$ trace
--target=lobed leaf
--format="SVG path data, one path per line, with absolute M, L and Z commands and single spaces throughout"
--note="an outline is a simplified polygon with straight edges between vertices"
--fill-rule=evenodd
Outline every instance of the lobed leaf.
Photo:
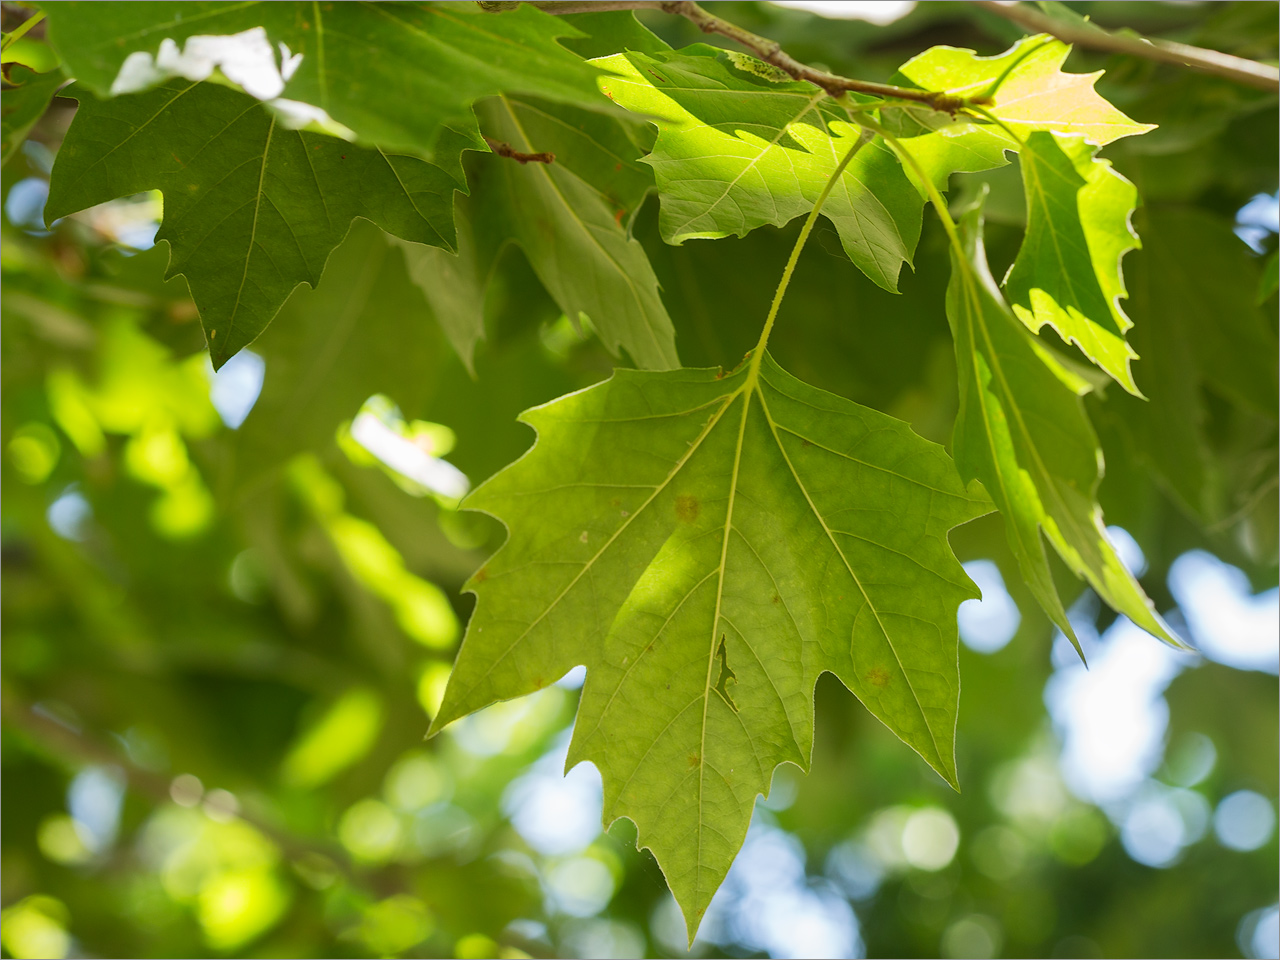
M 808 212 L 860 130 L 822 90 L 790 80 L 770 66 L 746 56 L 702 45 L 667 54 L 630 52 L 594 62 L 614 74 L 601 80 L 601 88 L 617 103 L 654 121 L 660 133 L 647 162 L 653 167 L 662 202 L 660 226 L 664 240 L 677 245 L 688 239 L 739 236 L 766 224 L 780 226 Z M 835 225 L 846 253 L 876 284 L 895 292 L 902 263 L 910 263 L 920 234 L 923 199 L 883 141 L 874 137 L 859 150 L 823 207 L 822 213 Z
M 955 609 L 976 592 L 949 549 L 948 530 L 990 509 L 979 488 L 966 489 L 943 449 L 914 435 L 905 423 L 796 381 L 768 357 L 727 376 L 709 369 L 650 373 L 619 370 L 606 382 L 529 411 L 522 418 L 539 433 L 535 447 L 472 494 L 465 504 L 504 521 L 510 540 L 468 583 L 478 602 L 433 730 L 488 704 L 538 690 L 580 663 L 588 670 L 567 764 L 592 760 L 603 775 L 606 821 L 628 816 L 661 866 L 693 933 L 743 840 L 757 795 L 768 790 L 775 766 L 788 761 L 807 769 L 813 744 L 813 691 L 818 675 L 830 670 L 949 783 L 956 784 L 954 741 L 959 688 Z
M 1137 201 L 1136 188 L 1105 161 L 1095 158 L 1097 149 L 1081 137 L 1064 138 L 1047 131 L 1035 131 L 1027 139 L 1019 155 L 1027 205 L 1027 229 L 1022 246 L 1003 283 L 1014 313 L 1034 332 L 1047 323 L 1065 339 L 1071 341 L 1129 392 L 1141 396 L 1129 368 L 1137 354 L 1123 336 L 1133 325 L 1118 302 L 1127 295 L 1120 269 L 1120 258 L 1140 245 L 1129 221 Z
M 952 276 L 947 295 L 947 311 L 955 342 L 959 375 L 959 403 L 953 448 L 962 478 L 979 478 L 1004 516 L 1010 544 L 1028 587 L 1056 625 L 1076 643 L 1052 577 L 1040 534 L 1041 530 L 1070 568 L 1085 580 L 1115 609 L 1166 643 L 1182 646 L 1155 611 L 1132 574 L 1126 569 L 1108 540 L 1096 494 L 1102 463 L 1097 441 L 1080 399 L 1088 384 L 1064 368 L 1010 312 L 990 275 L 983 246 L 980 206 L 973 207 L 960 222 L 965 258 L 952 251 Z
M 404 239 L 448 248 L 454 241 L 452 214 L 453 178 L 435 166 L 418 159 L 367 149 L 324 135 L 289 129 L 254 98 L 217 84 L 173 81 L 145 93 L 103 100 L 77 84 L 66 93 L 81 103 L 54 166 L 46 215 L 49 221 L 112 199 L 158 188 L 164 195 L 164 219 L 156 238 L 172 246 L 168 275 L 184 274 L 198 308 L 216 368 L 259 335 L 299 283 L 317 284 L 327 258 L 359 216 Z
M 1134 122 L 1093 90 L 1101 71 L 1089 74 L 1068 74 L 1060 70 L 1072 47 L 1046 34 L 1022 39 L 1006 52 L 994 57 L 979 57 L 974 51 L 945 46 L 935 46 L 909 61 L 899 69 L 902 76 L 924 90 L 942 91 L 968 98 L 987 98 L 986 114 L 1001 126 L 987 128 L 991 136 L 1004 136 L 1010 149 L 1018 149 L 1021 141 L 1035 131 L 1048 131 L 1069 136 L 1081 136 L 1100 146 L 1126 136 L 1141 134 L 1154 129 L 1153 125 Z

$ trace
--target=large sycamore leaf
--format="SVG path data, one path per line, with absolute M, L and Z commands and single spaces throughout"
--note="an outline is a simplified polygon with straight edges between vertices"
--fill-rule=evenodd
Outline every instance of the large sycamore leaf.
M 462 145 L 476 146 L 476 138 L 449 136 L 448 131 L 474 132 L 475 121 L 469 108 L 476 99 L 504 92 L 521 92 L 585 106 L 609 107 L 596 88 L 597 70 L 558 44 L 557 38 L 580 35 L 573 27 L 527 4 L 498 14 L 488 13 L 471 3 L 120 2 L 53 2 L 42 5 L 50 21 L 50 38 L 74 75 L 103 97 L 109 94 L 129 56 L 157 56 L 165 39 L 182 47 L 191 36 L 225 37 L 262 27 L 273 50 L 283 43 L 289 58 L 300 57 L 283 87 L 282 97 L 316 106 L 355 132 L 362 142 L 396 152 L 406 152 L 452 166 Z M 442 133 L 453 150 L 448 157 Z
M 660 229 L 666 242 L 677 244 L 692 238 L 739 236 L 765 224 L 782 225 L 808 212 L 861 130 L 849 120 L 848 114 L 817 88 L 790 80 L 774 68 L 746 56 L 699 44 L 668 54 L 627 53 L 594 62 L 613 74 L 601 80 L 601 88 L 616 102 L 653 120 L 660 132 L 647 162 L 653 166 L 661 199 Z M 884 142 L 874 137 L 857 152 L 821 210 L 836 227 L 847 255 L 878 285 L 895 292 L 902 263 L 910 264 L 921 229 L 922 197 Z
M 1067 637 L 1076 639 L 1054 584 L 1040 533 L 1044 533 L 1067 565 L 1086 580 L 1104 600 L 1139 626 L 1168 643 L 1180 646 L 1109 542 L 1096 496 L 1102 462 L 1097 440 L 1080 399 L 1088 384 L 1065 369 L 1011 313 L 990 275 L 983 246 L 980 206 L 973 206 L 960 223 L 965 256 L 952 251 L 952 276 L 947 295 L 947 312 L 955 342 L 959 372 L 959 405 L 953 446 L 961 476 L 980 479 L 1004 516 L 1009 540 L 1023 576 L 1036 599 Z
M 990 136 L 1004 138 L 1010 149 L 1019 149 L 1020 141 L 1035 131 L 1050 131 L 1064 135 L 1081 136 L 1098 145 L 1154 129 L 1152 125 L 1134 122 L 1095 92 L 1094 85 L 1102 73 L 1068 74 L 1060 69 L 1072 48 L 1046 34 L 1025 38 L 1004 53 L 994 57 L 979 57 L 974 51 L 937 45 L 914 58 L 900 69 L 900 75 L 923 89 L 946 92 L 968 98 L 986 98 L 990 101 L 984 108 L 992 118 L 1009 129 L 1005 133 L 998 124 L 986 128 Z
M 548 292 L 575 323 L 586 314 L 607 348 L 617 355 L 624 348 L 638 367 L 668 370 L 678 366 L 673 326 L 660 297 L 657 281 L 642 246 L 625 232 L 617 199 L 607 196 L 559 163 L 519 163 L 511 158 L 477 156 L 474 206 L 477 244 L 489 247 L 479 253 L 483 262 L 491 262 L 501 245 L 511 240 L 519 244 Z M 547 141 L 534 141 L 522 120 L 530 115 L 505 98 L 493 98 L 477 106 L 485 131 L 522 152 L 538 152 Z
M 1081 137 L 1064 138 L 1047 131 L 1032 132 L 1019 154 L 1027 206 L 1027 226 L 1024 242 L 1003 284 L 1014 313 L 1034 332 L 1047 323 L 1065 339 L 1076 343 L 1084 353 L 1131 393 L 1140 395 L 1130 370 L 1130 361 L 1138 355 L 1123 337 L 1132 324 L 1118 302 L 1127 295 L 1120 269 L 1120 258 L 1140 245 L 1129 221 L 1137 200 L 1136 188 L 1105 161 L 1095 158 L 1096 148 Z
M 171 244 L 169 275 L 184 274 L 200 312 L 215 367 L 219 366 L 261 332 L 298 284 L 316 284 L 331 250 L 342 240 L 355 217 L 365 217 L 406 241 L 451 247 L 453 178 L 422 160 L 364 148 L 324 135 L 288 129 L 254 98 L 218 84 L 172 81 L 145 93 L 102 100 L 77 85 L 68 93 L 81 103 L 55 163 L 46 214 L 50 220 L 119 197 L 157 188 L 164 194 L 164 219 L 156 238 Z
M 588 671 L 567 764 L 592 760 L 603 775 L 605 822 L 624 816 L 637 823 L 639 843 L 653 851 L 693 933 L 743 840 L 757 795 L 768 790 L 775 767 L 785 761 L 807 768 L 813 746 L 813 684 L 830 670 L 879 718 L 954 786 L 958 686 L 956 606 L 977 593 L 949 549 L 948 530 L 991 509 L 977 484 L 967 491 L 944 450 L 912 433 L 907 424 L 791 378 L 766 355 L 728 376 L 709 368 L 653 373 L 619 370 L 606 382 L 529 411 L 522 418 L 539 433 L 535 447 L 472 494 L 465 504 L 504 521 L 510 540 L 468 583 L 478 602 L 433 730 L 495 701 L 534 692 L 581 663 Z

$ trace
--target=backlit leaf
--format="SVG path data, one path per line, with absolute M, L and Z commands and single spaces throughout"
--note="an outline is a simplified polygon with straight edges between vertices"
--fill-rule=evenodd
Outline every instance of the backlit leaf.
M 614 74 L 601 81 L 601 88 L 618 103 L 653 120 L 660 132 L 648 161 L 654 169 L 662 204 L 660 224 L 665 241 L 678 244 L 688 239 L 739 236 L 766 224 L 781 225 L 808 212 L 860 130 L 825 93 L 810 85 L 794 82 L 770 66 L 743 55 L 698 45 L 665 55 L 630 53 L 595 62 Z M 883 141 L 874 138 L 859 150 L 821 211 L 836 226 L 846 253 L 876 284 L 894 291 L 902 263 L 911 261 L 920 232 L 923 200 Z
M 330 252 L 345 236 L 354 217 L 365 217 L 405 240 L 447 247 L 454 241 L 452 214 L 453 179 L 435 166 L 417 159 L 363 148 L 323 135 L 288 129 L 252 97 L 216 84 L 173 81 L 145 93 L 102 100 L 78 85 L 68 93 L 81 103 L 54 167 L 47 213 L 49 221 L 112 199 L 158 188 L 164 195 L 164 219 L 156 238 L 171 244 L 169 275 L 184 274 L 199 309 L 215 367 L 223 363 L 262 331 L 298 284 L 316 284 Z
M 1027 205 L 1027 232 L 1021 249 L 1003 284 L 1014 313 L 1034 332 L 1048 322 L 1064 339 L 1076 343 L 1084 353 L 1130 392 L 1140 395 L 1130 371 L 1130 361 L 1137 355 L 1123 337 L 1132 324 L 1118 302 L 1126 293 L 1119 263 L 1124 254 L 1139 245 L 1129 221 L 1137 200 L 1136 189 L 1106 162 L 1095 158 L 1096 149 L 1080 137 L 1062 138 L 1044 130 L 1031 133 L 1019 155 Z
M 1060 71 L 1071 47 L 1045 34 L 1019 40 L 1011 49 L 995 57 L 979 57 L 974 51 L 938 45 L 915 57 L 901 68 L 901 75 L 923 89 L 948 92 L 958 96 L 991 99 L 986 111 L 1021 138 L 1037 130 L 1045 130 L 1066 135 L 1082 136 L 1099 145 L 1154 129 L 1153 125 L 1134 122 L 1095 92 L 1094 85 L 1102 73 L 1072 74 Z M 1012 148 L 1018 147 L 1017 138 L 999 132 L 998 126 L 991 133 L 1006 137 Z
M 1051 619 L 1068 636 L 1076 640 L 1053 582 L 1041 535 L 1042 531 L 1069 567 L 1090 584 L 1107 603 L 1147 631 L 1171 644 L 1180 645 L 1155 611 L 1132 574 L 1124 566 L 1109 541 L 1095 494 L 1100 477 L 1101 458 L 1097 440 L 1079 397 L 1089 385 L 1062 366 L 1010 312 L 990 275 L 983 245 L 980 207 L 973 207 L 961 222 L 965 259 L 952 251 L 952 277 L 947 296 L 947 311 L 956 345 L 960 403 L 953 444 L 961 477 L 980 479 L 1005 518 L 1009 542 L 1028 586 Z
M 654 851 L 693 933 L 743 840 L 758 793 L 766 792 L 778 763 L 808 766 L 813 742 L 813 689 L 819 674 L 830 670 L 879 718 L 952 784 L 958 683 L 955 608 L 975 592 L 947 544 L 948 530 L 990 509 L 977 486 L 967 492 L 942 448 L 914 435 L 904 423 L 814 388 L 788 375 L 767 356 L 728 376 L 706 369 L 653 373 L 618 371 L 606 382 L 529 411 L 523 417 L 539 434 L 533 450 L 479 488 L 466 503 L 506 522 L 510 540 L 469 582 L 479 599 L 434 729 L 495 701 L 533 692 L 583 663 L 588 673 L 567 763 L 592 760 L 603 774 L 606 822 L 624 815 L 638 824 L 640 844 Z

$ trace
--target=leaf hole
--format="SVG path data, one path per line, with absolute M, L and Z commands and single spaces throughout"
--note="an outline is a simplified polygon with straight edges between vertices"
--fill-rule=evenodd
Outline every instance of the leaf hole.
M 719 661 L 720 667 L 718 678 L 715 684 L 715 690 L 725 701 L 735 713 L 739 712 L 729 690 L 731 684 L 737 684 L 736 674 L 728 665 L 725 639 L 722 635 L 716 656 Z

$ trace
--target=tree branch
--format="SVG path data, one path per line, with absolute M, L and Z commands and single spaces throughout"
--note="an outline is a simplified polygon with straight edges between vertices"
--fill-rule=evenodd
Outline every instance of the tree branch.
M 988 0 L 970 0 L 973 6 L 1011 21 L 1031 31 L 1051 34 L 1064 42 L 1082 47 L 1130 55 L 1164 63 L 1190 67 L 1272 93 L 1280 91 L 1280 69 L 1264 64 L 1215 51 L 1170 41 L 1115 34 L 1089 23 L 1076 24 L 1047 16 L 1020 4 L 1009 4 Z
M 870 95 L 924 103 L 936 109 L 954 113 L 968 103 L 964 98 L 941 92 L 920 90 L 848 78 L 810 67 L 798 61 L 782 50 L 779 44 L 713 15 L 691 0 L 531 0 L 532 5 L 548 13 L 557 15 L 614 10 L 654 9 L 685 17 L 705 33 L 722 35 L 742 45 L 762 60 L 778 68 L 798 80 L 809 82 L 837 98 L 850 91 Z M 500 9 L 507 4 L 482 3 L 488 9 Z
M 523 165 L 532 162 L 550 164 L 555 161 L 555 154 L 548 152 L 526 153 L 515 150 L 510 144 L 484 136 L 486 142 L 494 154 L 515 160 Z

